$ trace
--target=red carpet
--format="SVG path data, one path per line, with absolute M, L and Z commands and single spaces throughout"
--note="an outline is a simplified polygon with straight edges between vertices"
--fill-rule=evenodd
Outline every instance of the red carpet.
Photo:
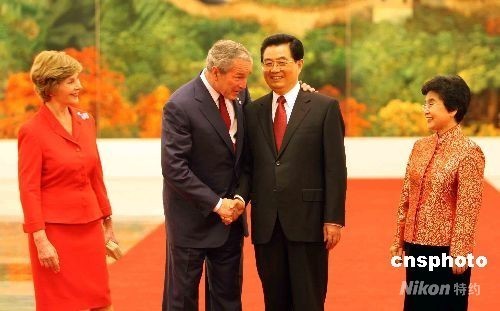
M 402 310 L 403 297 L 399 293 L 404 276 L 404 268 L 394 268 L 390 266 L 388 250 L 391 243 L 395 225 L 396 208 L 402 183 L 401 180 L 358 180 L 349 180 L 347 202 L 347 226 L 344 230 L 340 243 L 330 254 L 329 284 L 326 305 L 326 310 L 340 310 L 344 311 L 359 310 Z M 165 258 L 165 231 L 162 225 L 136 245 L 123 259 L 110 266 L 112 296 L 116 311 L 148 311 L 161 309 Z M 488 265 L 484 268 L 474 268 L 471 283 L 479 284 L 479 293 L 470 296 L 470 310 L 500 310 L 499 305 L 500 284 L 497 279 L 500 274 L 500 249 L 498 245 L 500 238 L 500 194 L 488 184 L 485 184 L 483 207 L 480 215 L 476 240 L 475 256 L 484 255 L 488 260 Z M 243 310 L 264 310 L 260 281 L 256 272 L 253 248 L 249 239 L 245 239 L 244 261 Z M 204 309 L 204 285 L 201 281 L 200 292 L 200 310 Z

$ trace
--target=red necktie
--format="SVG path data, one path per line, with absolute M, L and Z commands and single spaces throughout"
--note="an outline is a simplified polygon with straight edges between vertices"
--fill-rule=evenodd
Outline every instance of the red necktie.
M 231 121 L 223 95 L 220 95 L 218 99 L 219 105 L 219 111 L 222 118 L 228 130 L 228 132 L 231 126 Z
M 286 128 L 287 124 L 287 117 L 284 105 L 286 101 L 286 100 L 283 96 L 279 96 L 277 100 L 278 105 L 275 114 L 273 127 L 277 151 L 279 151 L 282 143 Z

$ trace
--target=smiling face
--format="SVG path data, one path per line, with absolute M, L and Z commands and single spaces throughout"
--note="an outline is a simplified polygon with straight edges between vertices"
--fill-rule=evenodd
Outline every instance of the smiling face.
M 79 74 L 77 72 L 71 76 L 63 80 L 55 87 L 51 93 L 51 101 L 55 102 L 62 105 L 73 106 L 77 106 L 79 102 L 79 93 L 82 88 L 79 78 Z
M 288 43 L 284 43 L 284 44 L 268 46 L 263 52 L 262 56 L 264 75 L 265 80 L 269 87 L 275 92 L 280 95 L 284 95 L 293 88 L 296 84 L 303 65 L 303 60 L 294 60 L 291 54 L 290 48 Z M 270 67 L 269 64 L 273 64 Z
M 218 67 L 212 67 L 211 72 L 212 80 L 214 89 L 218 92 L 222 94 L 225 98 L 231 100 L 235 100 L 240 92 L 241 91 L 246 88 L 248 78 L 251 73 L 252 67 L 251 61 L 246 60 L 237 58 L 233 60 L 232 65 L 226 72 L 222 72 Z
M 458 124 L 454 117 L 457 112 L 456 110 L 449 112 L 446 108 L 443 101 L 440 97 L 439 94 L 433 91 L 429 91 L 425 96 L 424 113 L 427 120 L 428 128 L 440 134 L 445 132 Z

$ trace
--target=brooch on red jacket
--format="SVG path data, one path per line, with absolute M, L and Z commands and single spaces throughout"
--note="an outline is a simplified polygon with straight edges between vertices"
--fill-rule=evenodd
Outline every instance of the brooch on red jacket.
M 90 118 L 89 114 L 86 112 L 77 112 L 77 114 L 81 119 L 86 120 Z

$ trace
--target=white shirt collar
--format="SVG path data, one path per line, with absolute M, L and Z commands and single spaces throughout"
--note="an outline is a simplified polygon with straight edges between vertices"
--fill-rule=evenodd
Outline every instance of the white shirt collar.
M 300 85 L 298 81 L 296 84 L 290 91 L 283 95 L 285 97 L 286 101 L 285 107 L 286 106 L 287 106 L 292 110 L 293 108 L 299 92 L 300 90 Z M 275 104 L 277 100 L 280 95 L 279 95 L 273 91 L 273 104 Z
M 200 77 L 202 81 L 206 87 L 210 94 L 217 106 L 218 108 L 218 99 L 220 95 L 211 85 L 207 79 L 205 75 L 205 74 L 207 70 L 205 67 L 200 75 Z
M 287 122 L 289 122 L 291 114 L 297 98 L 298 94 L 300 90 L 300 85 L 297 81 L 297 83 L 290 91 L 283 95 L 286 99 L 286 103 L 284 104 L 287 117 Z M 278 104 L 277 105 L 277 100 L 280 95 L 279 95 L 273 91 L 272 106 L 272 119 L 274 122 L 274 119 L 276 111 Z

